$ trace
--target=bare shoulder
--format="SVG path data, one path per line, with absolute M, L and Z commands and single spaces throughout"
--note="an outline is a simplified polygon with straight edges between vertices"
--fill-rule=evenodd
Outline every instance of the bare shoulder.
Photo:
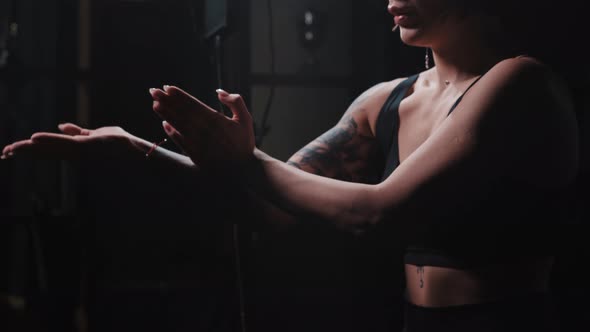
M 462 115 L 459 111 L 455 116 L 474 119 L 483 137 L 492 142 L 505 142 L 497 146 L 503 146 L 506 160 L 511 160 L 512 170 L 520 178 L 541 184 L 562 183 L 571 180 L 577 169 L 577 127 L 573 103 L 565 81 L 549 66 L 534 58 L 522 56 L 501 61 L 488 71 L 466 96 L 459 107 L 465 110 Z
M 480 81 L 466 94 L 458 109 L 464 109 L 468 108 L 477 115 L 490 114 L 495 114 L 515 120 L 519 118 L 535 115 L 537 120 L 542 120 L 537 116 L 554 116 L 559 112 L 570 112 L 574 109 L 569 91 L 564 80 L 547 65 L 532 57 L 521 56 L 500 61 L 481 77 Z
M 496 92 L 510 92 L 508 91 L 501 91 L 508 87 L 517 89 L 510 91 L 514 93 L 549 92 L 547 91 L 559 92 L 567 94 L 564 81 L 547 65 L 535 58 L 526 56 L 513 57 L 501 61 L 494 66 L 482 78 L 480 86 L 484 88 L 491 88 L 493 93 L 495 89 L 500 89 Z M 553 93 L 539 97 L 556 97 Z

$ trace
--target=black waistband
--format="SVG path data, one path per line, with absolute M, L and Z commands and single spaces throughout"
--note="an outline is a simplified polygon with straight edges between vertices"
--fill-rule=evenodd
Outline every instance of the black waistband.
M 444 332 L 448 331 L 459 332 L 467 331 L 490 332 L 534 331 L 539 332 L 554 332 L 559 330 L 557 316 L 551 293 L 547 292 L 536 292 L 517 295 L 498 300 L 474 304 L 457 305 L 444 307 L 424 307 L 413 304 L 406 301 L 404 315 L 404 332 Z

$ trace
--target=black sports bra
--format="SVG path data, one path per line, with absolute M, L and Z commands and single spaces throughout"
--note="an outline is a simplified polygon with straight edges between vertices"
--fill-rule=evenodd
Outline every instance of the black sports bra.
M 544 193 L 537 193 L 528 186 L 506 178 L 510 185 L 500 185 L 491 191 L 489 197 L 462 211 L 457 211 L 439 218 L 425 227 L 420 227 L 419 234 L 413 234 L 406 244 L 405 263 L 422 266 L 433 266 L 463 268 L 503 261 L 507 259 L 516 259 L 520 256 L 548 256 L 554 253 L 556 222 L 562 219 L 565 196 L 558 197 Z M 414 75 L 399 83 L 394 89 L 382 107 L 376 123 L 376 135 L 386 162 L 381 177 L 382 182 L 400 165 L 398 141 L 399 117 L 398 109 L 401 102 L 418 79 L 418 75 Z M 450 108 L 449 115 L 461 101 L 464 95 L 479 79 L 478 77 Z
M 382 176 L 381 181 L 385 180 L 400 164 L 398 146 L 399 114 L 398 110 L 401 102 L 406 96 L 408 91 L 418 79 L 419 75 L 416 74 L 399 83 L 395 88 L 386 101 L 381 110 L 376 125 L 376 134 L 378 139 L 381 143 L 383 150 L 383 154 L 386 158 L 385 169 Z M 448 113 L 449 116 L 461 101 L 464 95 L 482 76 L 478 77 L 454 103 Z

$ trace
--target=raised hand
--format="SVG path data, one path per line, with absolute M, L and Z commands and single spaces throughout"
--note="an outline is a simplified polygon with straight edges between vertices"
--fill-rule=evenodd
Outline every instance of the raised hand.
M 69 160 L 85 158 L 124 157 L 134 154 L 141 154 L 140 140 L 119 127 L 103 127 L 96 129 L 86 129 L 70 123 L 65 123 L 58 126 L 59 130 L 63 133 L 57 133 L 41 132 L 33 134 L 30 139 L 15 142 L 6 146 L 2 151 L 2 159 L 24 156 L 40 158 L 59 159 L 64 159 Z
M 189 155 L 193 162 L 201 168 L 208 169 L 228 168 L 245 162 L 254 155 L 255 141 L 251 117 L 241 96 L 234 94 L 229 94 L 222 90 L 218 90 L 218 96 L 220 101 L 229 107 L 233 114 L 233 118 L 229 118 L 206 105 L 199 100 L 177 87 L 167 86 L 162 89 L 149 89 L 154 100 L 153 109 L 164 120 L 163 127 L 170 138 Z

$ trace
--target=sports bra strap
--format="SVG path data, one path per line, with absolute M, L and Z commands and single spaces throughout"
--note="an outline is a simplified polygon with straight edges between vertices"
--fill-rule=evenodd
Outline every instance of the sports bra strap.
M 468 87 L 455 102 L 450 109 L 447 115 L 447 116 L 451 114 L 452 112 L 458 105 L 462 100 L 465 94 L 480 80 L 483 76 L 484 75 L 480 76 L 469 85 Z
M 418 78 L 418 74 L 406 78 L 396 86 L 384 104 L 378 116 L 376 124 L 376 136 L 381 146 L 383 154 L 386 158 L 385 168 L 381 181 L 390 174 L 399 165 L 399 156 L 397 151 L 398 139 L 399 116 L 398 109 L 401 102 L 407 94 L 407 91 L 411 88 Z

